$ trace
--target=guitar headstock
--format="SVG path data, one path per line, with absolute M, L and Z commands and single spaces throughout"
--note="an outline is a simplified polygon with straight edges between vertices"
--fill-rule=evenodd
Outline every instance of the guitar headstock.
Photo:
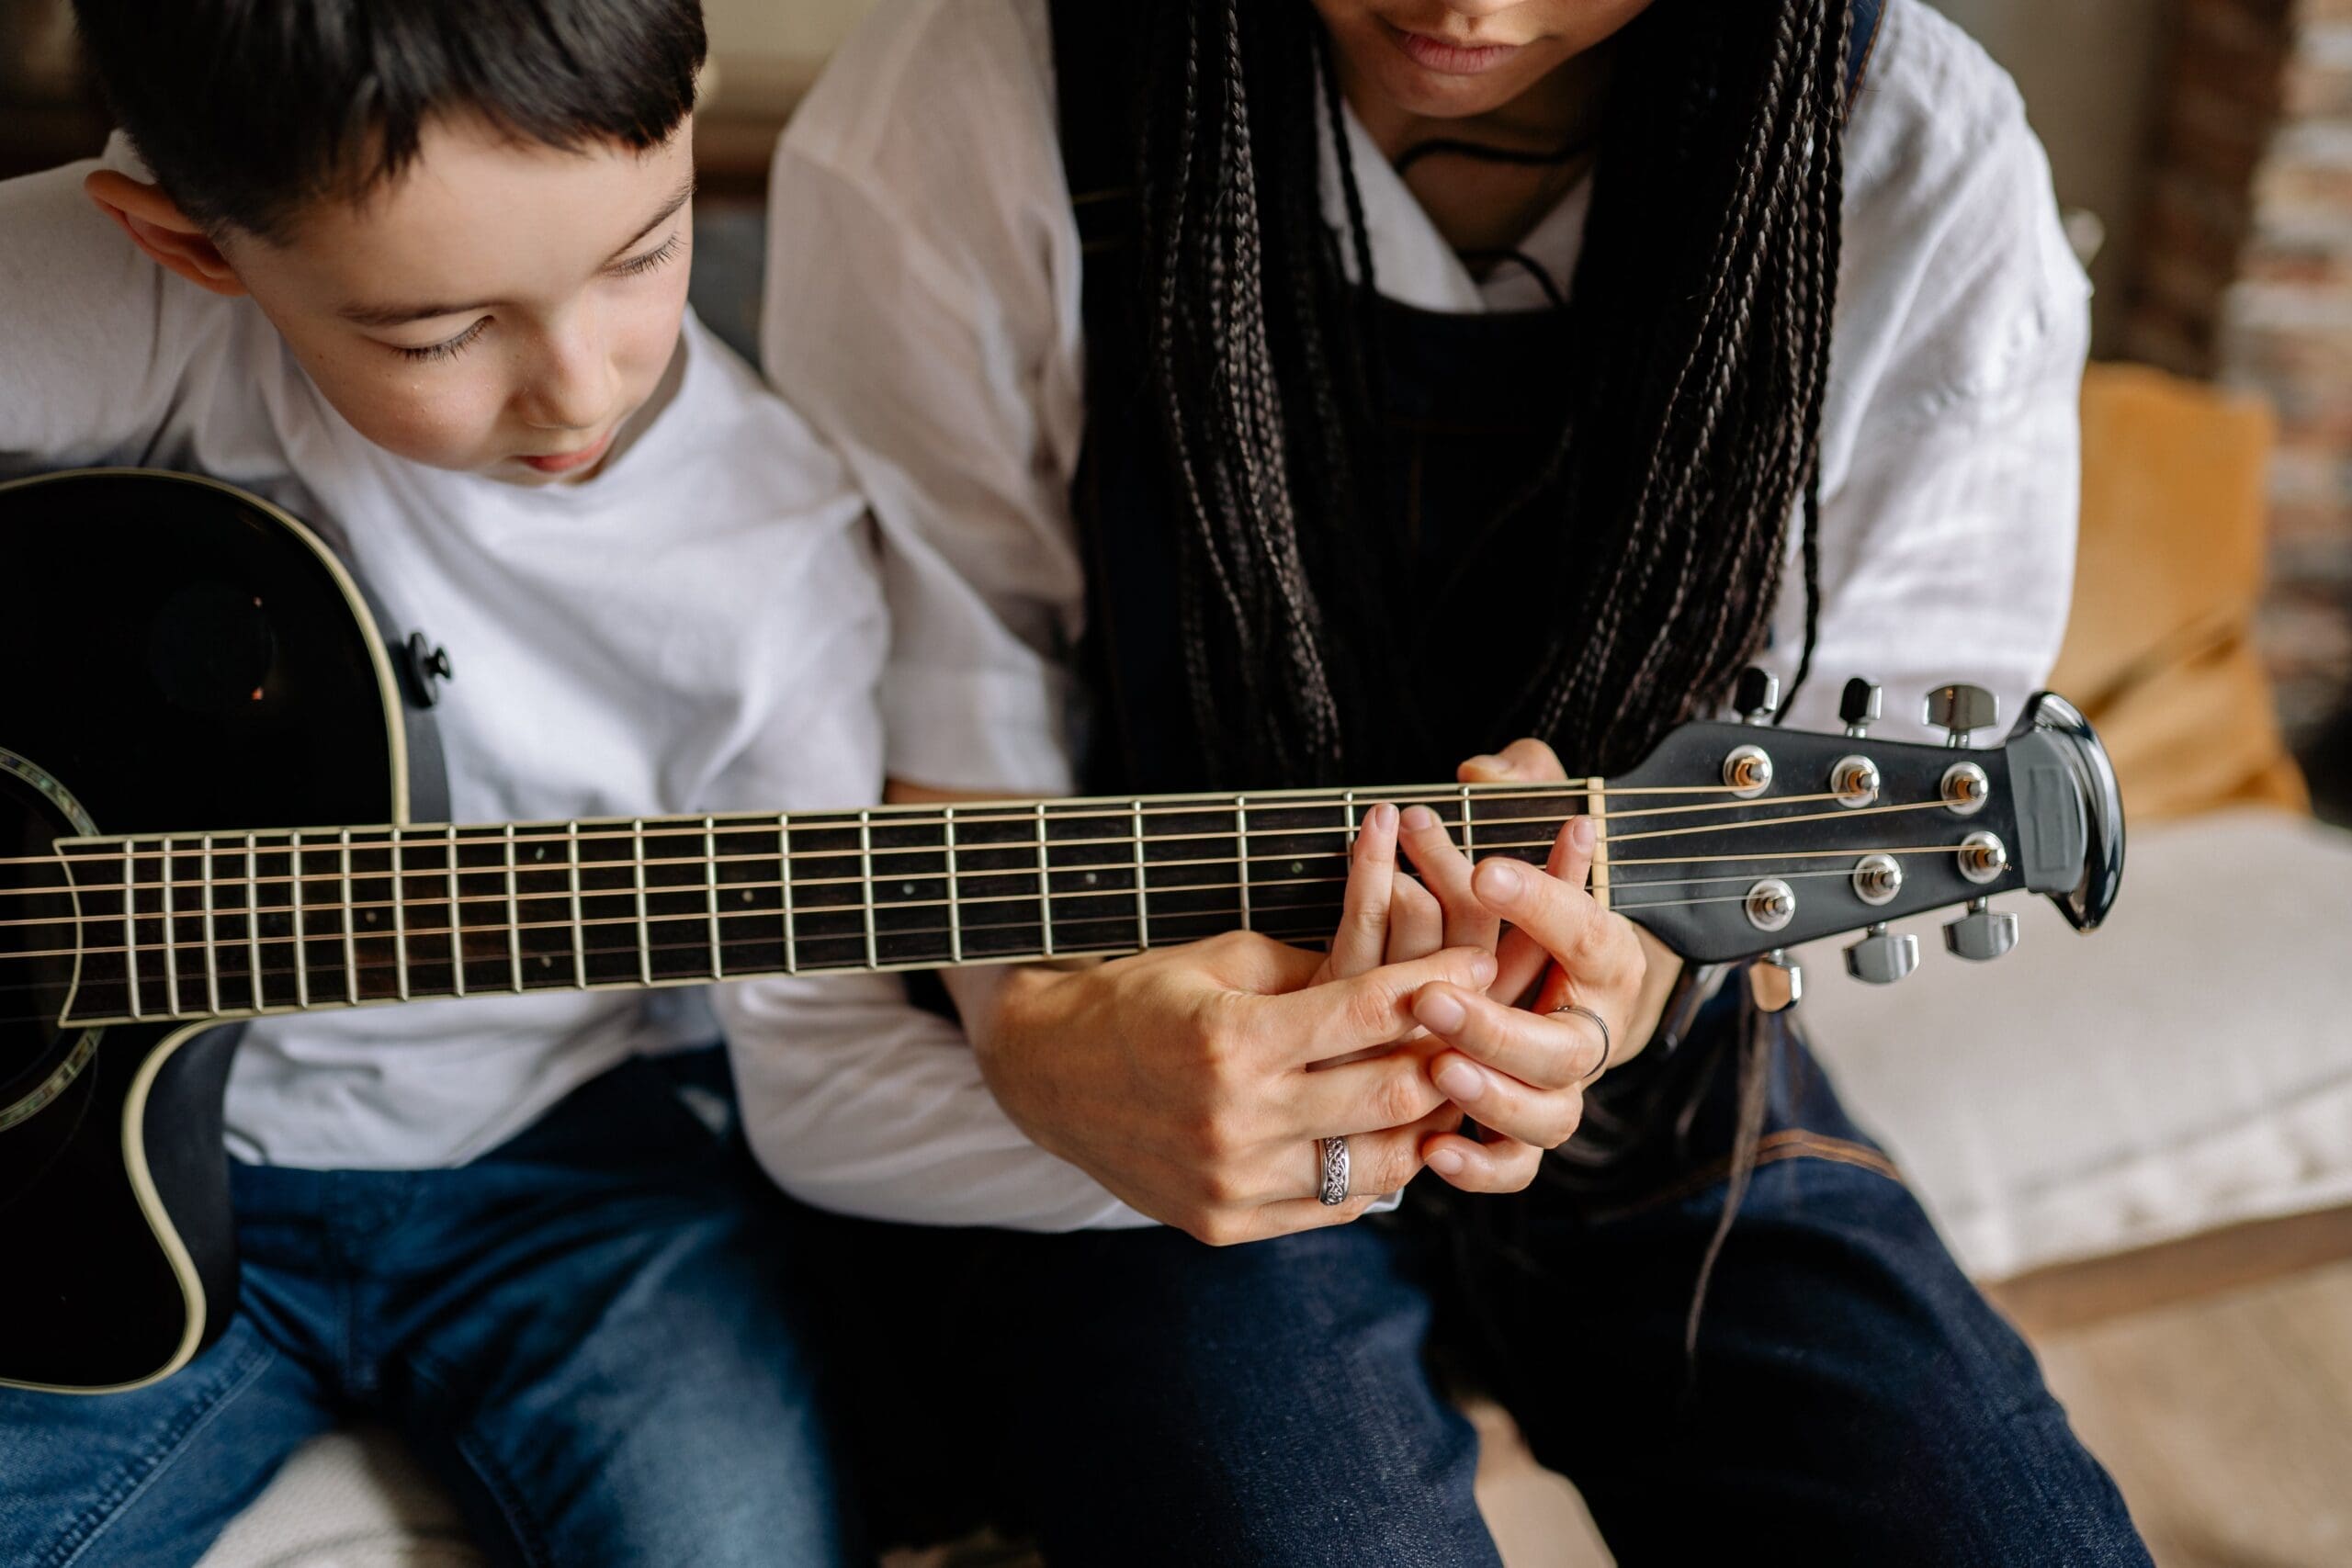
M 1871 739 L 1879 692 L 1860 680 L 1847 686 L 1842 735 L 1773 728 L 1770 679 L 1751 672 L 1739 690 L 1749 722 L 1697 722 L 1679 728 L 1632 773 L 1607 780 L 1606 859 L 1611 908 L 1647 929 L 1691 964 L 1725 964 L 1764 957 L 1794 986 L 1780 950 L 1848 931 L 1863 933 L 1846 956 L 1855 977 L 1882 984 L 1904 977 L 1918 963 L 1916 940 L 1886 931 L 1886 921 L 1946 908 L 1960 911 L 1944 931 L 1949 950 L 1973 961 L 1999 957 L 2016 942 L 2016 917 L 1989 904 L 2001 893 L 2046 894 L 2079 930 L 2096 928 L 2112 904 L 2121 879 L 2124 824 L 2114 773 L 2093 729 L 2064 698 L 2042 692 L 1996 746 L 1971 743 L 1997 719 L 1993 696 L 1973 686 L 1943 686 L 1927 696 L 1927 719 L 1950 732 L 1949 745 Z

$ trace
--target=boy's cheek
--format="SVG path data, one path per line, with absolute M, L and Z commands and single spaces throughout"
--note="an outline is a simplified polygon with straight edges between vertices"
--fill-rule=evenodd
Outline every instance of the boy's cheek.
M 485 385 L 488 378 L 459 365 L 413 365 L 370 345 L 357 353 L 336 352 L 313 357 L 298 354 L 322 396 L 362 437 L 395 455 L 435 468 L 466 470 L 484 468 L 511 455 L 501 444 L 501 412 L 506 402 L 503 389 Z

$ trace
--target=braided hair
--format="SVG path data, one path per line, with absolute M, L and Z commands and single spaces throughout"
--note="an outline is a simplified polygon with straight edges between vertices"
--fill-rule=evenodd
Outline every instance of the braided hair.
M 1808 674 L 1817 617 L 1819 433 L 1838 271 L 1848 17 L 1843 0 L 1659 0 L 1618 37 L 1585 243 L 1566 304 L 1566 419 L 1505 512 L 1557 517 L 1541 536 L 1555 559 L 1461 564 L 1456 582 L 1509 573 L 1555 584 L 1550 636 L 1504 722 L 1548 739 L 1577 770 L 1620 771 L 1681 719 L 1715 704 L 1762 644 L 1780 590 L 1791 517 L 1802 514 L 1806 642 L 1790 696 Z M 1371 245 L 1322 27 L 1306 0 L 1154 0 L 1139 137 L 1143 336 L 1183 525 L 1181 582 L 1186 669 L 1197 726 L 1220 768 L 1288 784 L 1327 784 L 1381 761 L 1382 694 L 1395 691 L 1391 591 L 1361 568 L 1364 500 L 1353 477 L 1372 463 L 1378 344 Z M 1345 231 L 1326 221 L 1320 144 L 1336 147 Z

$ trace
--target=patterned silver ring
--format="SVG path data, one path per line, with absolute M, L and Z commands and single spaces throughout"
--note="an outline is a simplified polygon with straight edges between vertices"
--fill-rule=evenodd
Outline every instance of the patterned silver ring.
M 1346 1201 L 1350 1194 L 1351 1178 L 1348 1139 L 1343 1136 L 1320 1138 L 1321 1182 L 1317 1196 L 1324 1206 L 1337 1206 Z
M 1611 1034 L 1607 1021 L 1595 1010 L 1580 1004 L 1569 1003 L 1552 1010 L 1551 1017 L 1572 1012 L 1587 1019 L 1600 1030 L 1602 1042 L 1602 1051 L 1594 1067 L 1575 1086 L 1580 1089 L 1589 1086 L 1607 1069 L 1612 1052 Z

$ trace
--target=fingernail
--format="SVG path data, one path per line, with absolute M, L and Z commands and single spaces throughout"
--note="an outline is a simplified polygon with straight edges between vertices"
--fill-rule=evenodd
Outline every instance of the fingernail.
M 1464 1168 L 1465 1163 L 1460 1152 L 1450 1147 L 1442 1147 L 1430 1153 L 1427 1159 L 1429 1166 L 1442 1175 L 1449 1177 L 1459 1175 Z
M 1423 1025 L 1441 1034 L 1451 1033 L 1458 1030 L 1466 1020 L 1466 1010 L 1457 998 L 1445 991 L 1424 989 L 1416 999 L 1415 1014 Z
M 1580 852 L 1590 852 L 1596 840 L 1597 832 L 1595 824 L 1589 817 L 1580 816 L 1572 820 L 1568 829 L 1571 843 Z
M 1514 861 L 1498 858 L 1486 861 L 1477 867 L 1476 877 L 1485 885 L 1476 889 L 1483 895 L 1504 898 L 1513 897 L 1519 894 L 1524 884 L 1524 870 Z
M 1477 1100 L 1486 1087 L 1482 1076 L 1467 1063 L 1457 1060 L 1447 1064 L 1437 1075 L 1434 1081 L 1437 1088 L 1455 1103 L 1466 1105 Z
M 1387 830 L 1395 821 L 1396 811 L 1393 806 L 1385 803 L 1374 807 L 1368 816 L 1367 826 L 1384 831 Z
M 1474 955 L 1472 968 L 1474 986 L 1482 991 L 1495 979 L 1498 970 L 1497 959 L 1490 953 L 1481 951 Z
M 1434 813 L 1425 807 L 1417 805 L 1407 808 L 1402 815 L 1403 827 L 1412 830 L 1420 831 L 1435 827 L 1439 821 Z

